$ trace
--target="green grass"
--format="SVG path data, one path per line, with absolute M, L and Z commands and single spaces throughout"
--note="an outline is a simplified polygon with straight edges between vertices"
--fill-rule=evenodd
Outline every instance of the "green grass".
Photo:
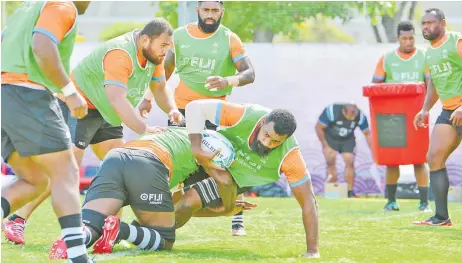
M 462 262 L 462 203 L 450 203 L 450 210 L 454 226 L 450 228 L 424 227 L 411 226 L 410 222 L 417 219 L 423 219 L 430 215 L 417 212 L 417 200 L 400 200 L 401 211 L 386 213 L 380 211 L 386 201 L 382 199 L 330 200 L 319 198 L 320 212 L 320 237 L 322 258 L 314 262 L 340 262 L 344 263 L 357 262 L 419 262 Z M 299 206 L 294 199 L 251 198 L 250 200 L 259 204 L 255 211 L 246 212 L 244 216 L 248 237 L 230 237 L 230 218 L 195 218 L 177 232 L 177 240 L 172 252 L 142 252 L 135 247 L 128 248 L 117 246 L 113 255 L 95 257 L 100 262 L 140 263 L 161 262 L 269 262 L 307 262 L 297 256 L 305 251 L 305 241 Z M 59 234 L 59 227 L 51 208 L 50 202 L 46 201 L 33 215 L 30 219 L 25 233 L 27 245 L 23 247 L 13 245 L 2 241 L 2 263 L 38 262 L 48 262 L 48 252 L 51 244 Z M 134 218 L 129 208 L 124 210 L 124 219 L 129 222 Z

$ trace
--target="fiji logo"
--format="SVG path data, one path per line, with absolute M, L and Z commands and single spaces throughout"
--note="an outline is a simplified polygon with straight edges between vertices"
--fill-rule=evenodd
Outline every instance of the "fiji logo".
M 354 122 L 351 122 L 350 127 L 352 129 L 355 127 L 356 123 L 357 122 L 352 121 Z
M 445 48 L 442 52 L 442 57 L 446 59 L 447 57 L 448 59 L 448 52 Z
M 219 47 L 217 42 L 214 42 L 212 46 L 212 53 L 217 53 L 218 51 L 218 49 Z

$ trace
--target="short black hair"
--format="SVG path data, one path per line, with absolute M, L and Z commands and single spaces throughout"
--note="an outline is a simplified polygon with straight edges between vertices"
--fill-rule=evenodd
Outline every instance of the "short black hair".
M 202 6 L 200 5 L 204 2 L 217 2 L 221 4 L 223 7 L 224 1 L 198 1 L 198 6 Z
M 399 23 L 397 29 L 397 35 L 399 36 L 401 31 L 411 31 L 415 32 L 415 30 L 414 26 L 411 21 L 403 21 Z
M 434 15 L 439 21 L 444 20 L 445 20 L 445 16 L 443 11 L 438 8 L 430 8 L 426 10 L 425 11 L 426 15 L 428 13 L 433 13 L 434 11 Z
M 289 138 L 295 132 L 297 125 L 294 115 L 290 112 L 284 109 L 276 109 L 272 111 L 271 111 L 266 118 L 266 122 L 268 123 L 270 122 L 274 122 L 274 131 L 279 135 L 287 135 Z
M 169 36 L 172 36 L 173 32 L 173 29 L 169 22 L 163 18 L 155 18 L 149 22 L 141 31 L 140 34 L 142 35 L 146 35 L 151 38 L 152 37 L 157 37 L 163 33 L 168 33 Z

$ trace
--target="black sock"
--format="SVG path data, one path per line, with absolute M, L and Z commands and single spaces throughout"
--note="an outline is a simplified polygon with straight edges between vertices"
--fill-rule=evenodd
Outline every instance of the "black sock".
M 25 219 L 15 214 L 12 214 L 12 215 L 8 217 L 9 222 L 10 221 L 13 221 L 18 218 L 24 221 L 27 221 Z
M 418 187 L 419 190 L 420 200 L 422 203 L 428 203 L 428 193 L 429 187 Z
M 10 213 L 10 205 L 8 201 L 8 200 L 3 197 L 1 197 L 1 201 L 2 215 L 2 219 L 3 219 L 9 215 Z
M 85 236 L 85 244 L 87 248 L 91 247 L 101 236 L 103 232 L 103 227 L 105 223 L 106 216 L 94 210 L 88 209 L 83 209 L 82 212 L 82 220 L 86 227 L 84 232 Z
M 432 187 L 432 191 L 434 196 L 435 202 L 436 217 L 441 220 L 445 220 L 449 218 L 448 211 L 448 198 L 449 180 L 446 168 L 435 171 L 430 171 L 430 183 Z
M 88 257 L 86 248 L 84 244 L 84 235 L 82 229 L 82 219 L 80 214 L 73 214 L 58 218 L 62 231 L 62 235 L 67 247 L 67 251 L 69 262 L 76 263 L 88 263 Z
M 397 184 L 388 184 L 386 185 L 388 200 L 390 202 L 396 202 L 396 197 Z

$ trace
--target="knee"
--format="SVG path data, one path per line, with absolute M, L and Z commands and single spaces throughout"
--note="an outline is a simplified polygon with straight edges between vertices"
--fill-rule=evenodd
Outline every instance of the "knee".
M 344 163 L 345 161 L 346 168 L 353 168 L 354 166 L 354 156 L 345 156 L 344 159 Z
M 445 165 L 445 153 L 443 149 L 439 149 L 438 148 L 434 149 L 431 149 L 427 154 L 427 161 L 429 165 L 432 170 L 437 169 L 443 168 Z
M 336 163 L 335 155 L 333 156 L 326 156 L 326 160 L 327 166 L 331 167 L 335 167 Z
M 162 247 L 162 250 L 166 250 L 168 251 L 172 250 L 173 246 L 175 241 L 173 240 L 174 241 L 170 240 L 165 240 L 164 238 L 164 243 Z

